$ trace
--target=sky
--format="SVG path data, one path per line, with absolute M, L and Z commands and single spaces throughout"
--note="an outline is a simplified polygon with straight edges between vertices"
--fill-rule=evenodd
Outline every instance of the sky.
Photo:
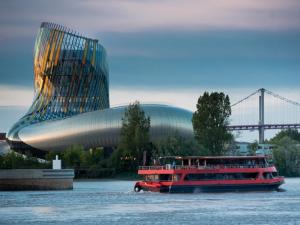
M 42 21 L 57 23 L 68 27 L 88 37 L 96 38 L 107 49 L 110 71 L 110 101 L 112 106 L 125 104 L 137 100 L 141 102 L 162 103 L 173 105 L 194 111 L 197 99 L 205 91 L 222 91 L 229 95 L 232 103 L 237 101 L 262 87 L 300 103 L 300 1 L 296 0 L 187 0 L 87 0 L 83 1 L 57 0 L 12 0 L 0 2 L 0 131 L 7 131 L 12 124 L 25 113 L 31 103 L 33 94 L 33 50 L 36 34 Z M 244 132 L 239 139 L 251 141 L 258 138 L 258 132 Z M 252 107 L 251 112 L 257 111 L 258 97 L 248 103 L 247 108 Z M 245 106 L 234 108 L 232 120 L 241 117 L 239 113 Z M 258 117 L 253 113 L 247 116 L 256 124 Z M 265 104 L 270 107 L 276 103 L 272 100 Z M 268 137 L 274 135 L 273 131 L 267 133 Z

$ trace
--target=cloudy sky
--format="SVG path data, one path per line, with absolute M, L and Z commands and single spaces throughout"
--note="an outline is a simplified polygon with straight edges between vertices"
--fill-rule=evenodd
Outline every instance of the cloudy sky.
M 232 103 L 263 87 L 300 103 L 300 1 L 296 0 L 179 0 L 114 0 L 107 1 L 91 0 L 80 1 L 62 0 L 57 1 L 29 0 L 0 1 L 0 131 L 6 131 L 26 110 L 31 103 L 33 92 L 33 70 L 32 55 L 35 37 L 41 22 L 47 21 L 65 25 L 83 34 L 100 40 L 108 52 L 110 69 L 110 91 L 111 105 L 118 105 L 134 101 L 168 103 L 195 111 L 196 98 L 205 91 L 223 91 L 230 95 Z M 246 106 L 253 105 L 253 112 L 257 111 L 257 97 Z M 257 122 L 257 115 L 253 115 L 248 117 Z M 267 105 L 276 104 L 270 100 Z M 250 137 L 257 138 L 256 132 Z

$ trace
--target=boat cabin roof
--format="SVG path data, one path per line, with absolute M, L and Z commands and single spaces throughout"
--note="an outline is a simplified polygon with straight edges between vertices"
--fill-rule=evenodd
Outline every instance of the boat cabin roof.
M 173 159 L 180 160 L 197 159 L 203 160 L 210 159 L 234 159 L 239 160 L 259 159 L 263 159 L 267 157 L 265 156 L 165 156 L 163 157 L 159 157 L 159 161 L 161 159 Z

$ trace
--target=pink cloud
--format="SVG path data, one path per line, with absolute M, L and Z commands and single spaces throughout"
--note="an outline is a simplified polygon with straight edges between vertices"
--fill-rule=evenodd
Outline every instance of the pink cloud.
M 173 0 L 151 1 L 124 0 L 120 1 L 99 1 L 93 0 L 73 2 L 68 0 L 58 1 L 47 1 L 49 2 L 31 0 L 24 3 L 20 1 L 2 8 L 0 18 L 2 22 L 0 26 L 2 35 L 8 36 L 19 32 L 20 35 L 30 35 L 24 29 L 32 30 L 38 24 L 42 21 L 51 21 L 62 24 L 81 31 L 88 35 L 92 35 L 96 33 L 110 31 L 125 32 L 161 29 L 186 30 L 229 29 L 279 30 L 286 29 L 299 29 L 300 6 L 300 2 L 296 0 L 216 0 L 205 1 L 203 0 Z

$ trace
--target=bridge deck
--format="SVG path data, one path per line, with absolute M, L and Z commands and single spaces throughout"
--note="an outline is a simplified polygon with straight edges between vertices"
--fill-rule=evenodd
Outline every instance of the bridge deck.
M 255 124 L 257 125 L 231 125 L 227 126 L 228 130 L 232 131 L 237 130 L 258 130 L 262 127 L 264 127 L 264 129 L 283 129 L 296 128 L 300 128 L 300 124 L 267 124 L 261 125 Z

